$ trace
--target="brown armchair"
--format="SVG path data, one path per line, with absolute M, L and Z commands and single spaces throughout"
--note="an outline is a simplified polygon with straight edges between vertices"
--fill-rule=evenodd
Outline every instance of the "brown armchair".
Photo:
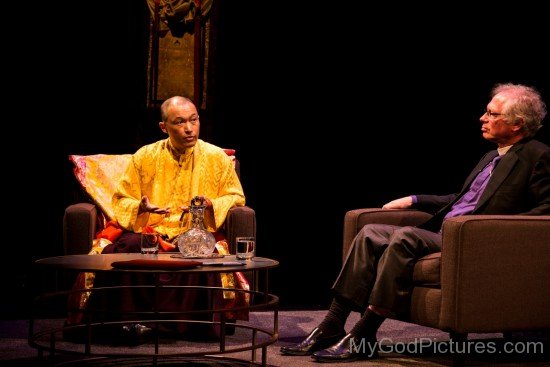
M 488 215 L 472 215 L 452 218 L 444 222 L 442 252 L 431 254 L 419 259 L 414 268 L 413 277 L 414 285 L 410 313 L 410 322 L 447 331 L 455 338 L 465 339 L 468 333 L 483 333 L 537 330 L 550 330 L 550 288 L 546 284 L 550 276 L 550 216 Z M 403 226 L 420 224 L 431 216 L 427 213 L 411 210 L 357 209 L 346 213 L 344 222 L 343 253 L 345 257 L 354 237 L 366 223 L 383 223 Z
M 63 221 L 63 234 L 64 254 L 68 255 L 75 254 L 87 254 L 91 250 L 93 241 L 97 232 L 103 228 L 106 218 L 100 206 L 96 205 L 91 199 L 86 202 L 81 202 L 68 206 L 65 210 Z M 235 254 L 235 245 L 237 236 L 256 236 L 256 222 L 255 211 L 251 208 L 246 206 L 230 208 L 224 224 L 224 228 L 228 242 L 230 253 Z M 79 159 L 89 157 L 106 157 L 101 155 L 94 156 L 70 156 L 70 160 L 75 164 L 75 175 L 82 182 L 82 169 L 79 165 Z M 93 168 L 98 172 L 97 176 L 104 178 L 111 178 L 111 172 L 108 172 L 100 167 Z M 240 176 L 240 165 L 239 161 L 235 159 L 235 169 Z M 93 162 L 97 165 L 97 158 Z M 233 150 L 227 150 L 233 154 Z M 93 190 L 85 190 L 89 193 Z

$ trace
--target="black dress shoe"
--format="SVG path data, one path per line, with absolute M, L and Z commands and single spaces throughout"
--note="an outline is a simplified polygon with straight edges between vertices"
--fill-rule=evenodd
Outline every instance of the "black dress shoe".
M 334 345 L 326 349 L 320 350 L 312 354 L 312 358 L 319 362 L 338 362 L 351 361 L 359 359 L 372 359 L 378 357 L 378 347 L 375 339 L 368 339 L 356 337 L 351 334 L 348 334 Z
M 326 336 L 320 328 L 315 328 L 303 341 L 297 344 L 288 346 L 284 346 L 280 348 L 280 353 L 288 355 L 294 355 L 298 356 L 309 355 L 316 351 L 327 347 L 333 344 L 339 340 L 345 335 L 344 332 L 333 335 Z

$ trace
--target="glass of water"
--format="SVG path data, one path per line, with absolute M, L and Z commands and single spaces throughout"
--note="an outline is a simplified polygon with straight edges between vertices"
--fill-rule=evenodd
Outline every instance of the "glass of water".
M 142 233 L 141 236 L 141 253 L 143 254 L 150 255 L 154 255 L 158 253 L 159 249 L 159 236 L 161 236 L 157 233 Z
M 236 237 L 236 258 L 242 260 L 248 260 L 252 259 L 255 255 L 255 237 Z

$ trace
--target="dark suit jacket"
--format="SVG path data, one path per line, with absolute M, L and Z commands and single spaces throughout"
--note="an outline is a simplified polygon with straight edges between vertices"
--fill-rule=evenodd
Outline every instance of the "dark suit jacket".
M 473 214 L 513 214 L 536 215 L 550 214 L 550 147 L 536 140 L 524 140 L 513 145 L 500 161 L 493 172 L 485 189 L 472 213 Z M 442 196 L 436 195 L 417 195 L 417 202 L 413 208 L 435 213 L 434 217 L 420 227 L 435 231 L 440 229 L 444 217 L 458 199 L 469 189 L 470 185 L 477 175 L 498 153 L 495 149 L 484 156 L 467 178 L 460 192 L 456 194 Z

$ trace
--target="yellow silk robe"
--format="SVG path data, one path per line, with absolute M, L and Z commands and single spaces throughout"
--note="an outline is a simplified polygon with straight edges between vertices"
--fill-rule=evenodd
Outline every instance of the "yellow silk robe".
M 203 195 L 213 202 L 213 215 L 210 210 L 205 212 L 204 222 L 209 231 L 214 232 L 224 223 L 228 210 L 232 207 L 245 205 L 245 198 L 241 184 L 235 170 L 233 162 L 222 149 L 199 139 L 195 145 L 180 156 L 174 154 L 168 138 L 140 148 L 133 156 L 125 173 L 120 180 L 112 201 L 115 218 L 121 226 L 130 231 L 141 232 L 144 226 L 152 226 L 157 231 L 168 236 L 171 240 L 190 227 L 192 217 L 189 213 L 185 215 L 182 226 L 180 226 L 181 206 L 189 206 L 192 198 L 197 195 Z M 138 213 L 141 199 L 145 194 L 151 203 L 162 208 L 169 207 L 170 214 L 161 215 L 149 213 Z

